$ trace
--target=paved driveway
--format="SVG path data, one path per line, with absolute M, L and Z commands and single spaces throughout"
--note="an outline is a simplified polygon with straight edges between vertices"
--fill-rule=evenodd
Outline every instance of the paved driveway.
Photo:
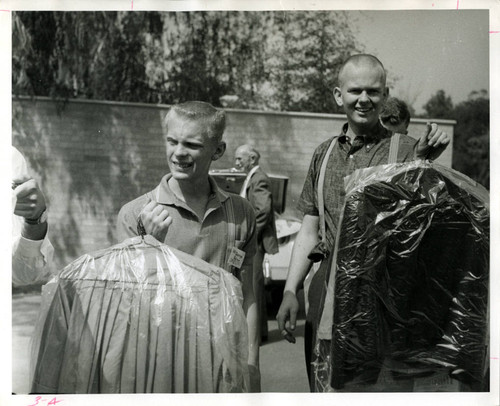
M 30 294 L 19 294 L 13 295 L 12 302 L 12 392 L 20 394 L 24 394 L 29 393 L 29 366 L 30 342 L 36 321 L 41 300 L 41 295 L 34 293 Z

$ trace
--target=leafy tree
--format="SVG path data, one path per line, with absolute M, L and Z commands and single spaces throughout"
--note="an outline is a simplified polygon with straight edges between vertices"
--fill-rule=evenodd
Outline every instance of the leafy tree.
M 489 170 L 489 142 L 489 99 L 486 91 L 472 92 L 467 100 L 457 105 L 454 110 L 454 117 L 457 122 L 454 131 L 454 136 L 453 167 L 458 170 L 466 174 L 489 189 L 489 181 L 490 177 Z
M 453 106 L 451 99 L 442 89 L 435 93 L 423 107 L 426 111 L 424 117 L 429 118 L 455 119 L 452 167 L 468 176 L 488 188 L 490 180 L 489 167 L 489 132 L 489 100 L 488 91 L 484 90 L 474 91 L 469 94 L 467 100 Z
M 285 55 L 282 59 L 291 61 L 289 65 L 278 66 L 276 70 L 277 76 L 283 75 L 284 79 L 290 76 L 292 85 L 289 102 L 284 105 L 282 109 L 287 110 L 328 112 L 341 112 L 340 108 L 334 103 L 332 96 L 332 90 L 336 83 L 338 72 L 342 63 L 349 55 L 361 51 L 348 27 L 348 20 L 344 13 L 338 12 L 333 15 L 329 12 L 288 12 L 286 16 L 286 25 L 281 29 L 289 35 L 284 44 L 277 43 L 278 48 L 283 50 Z
M 357 48 L 345 14 L 336 12 L 204 12 L 200 13 L 167 13 L 163 16 L 167 34 L 163 38 L 163 48 L 170 50 L 167 58 L 176 62 L 164 66 L 161 76 L 169 80 L 164 82 L 165 89 L 171 96 L 183 100 L 188 93 L 194 98 L 201 98 L 217 105 L 222 96 L 234 97 L 231 106 L 272 110 L 288 110 L 332 112 L 333 106 L 331 93 L 336 75 L 342 61 Z
M 255 12 L 233 11 L 211 11 L 203 12 L 14 12 L 13 83 L 14 94 L 73 97 L 128 101 L 172 103 L 188 99 L 204 100 L 220 106 L 221 97 L 232 99 L 234 106 L 270 110 L 289 110 L 327 112 L 335 111 L 331 90 L 342 60 L 359 49 L 345 13 L 334 11 L 277 11 Z
M 13 46 L 13 90 L 15 94 L 25 94 L 45 96 L 87 98 L 129 101 L 153 101 L 154 90 L 149 88 L 143 64 L 144 59 L 142 46 L 144 33 L 154 34 L 162 29 L 158 25 L 157 13 L 141 13 L 133 14 L 121 12 L 17 12 L 13 14 L 13 43 L 18 46 Z
M 436 94 L 431 97 L 423 107 L 426 112 L 426 117 L 431 118 L 451 119 L 453 116 L 453 105 L 451 97 L 447 96 L 444 90 L 438 90 Z

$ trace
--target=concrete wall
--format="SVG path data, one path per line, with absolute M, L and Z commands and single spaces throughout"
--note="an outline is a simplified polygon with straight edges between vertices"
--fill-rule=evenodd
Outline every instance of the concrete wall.
M 50 223 L 50 237 L 56 249 L 56 267 L 60 268 L 82 254 L 109 246 L 114 243 L 114 230 L 116 215 L 123 204 L 156 186 L 164 174 L 168 171 L 163 140 L 162 120 L 168 106 L 72 100 L 62 105 L 48 99 L 15 98 L 13 102 L 13 143 L 26 157 L 34 176 L 40 183 L 48 199 Z M 267 172 L 289 176 L 286 215 L 298 215 L 295 208 L 315 146 L 338 132 L 346 118 L 341 115 L 290 113 L 272 113 L 253 111 L 227 110 L 227 129 L 225 135 L 228 146 L 225 156 L 213 164 L 214 169 L 232 168 L 234 151 L 241 143 L 252 143 L 262 153 L 261 165 Z M 419 136 L 425 129 L 425 121 L 415 119 L 410 125 L 410 133 Z M 451 166 L 451 147 L 439 158 L 442 164 Z M 453 136 L 453 121 L 438 121 L 439 125 Z

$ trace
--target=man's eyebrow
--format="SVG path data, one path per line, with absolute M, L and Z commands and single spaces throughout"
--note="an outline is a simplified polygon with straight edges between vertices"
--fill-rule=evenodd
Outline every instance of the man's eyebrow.
M 205 144 L 204 142 L 196 140 L 185 140 L 184 143 L 189 145 L 198 146 L 204 146 Z
M 366 90 L 373 91 L 371 90 L 380 91 L 380 87 L 376 86 L 371 86 L 355 85 L 351 85 L 353 86 L 348 86 L 348 90 Z

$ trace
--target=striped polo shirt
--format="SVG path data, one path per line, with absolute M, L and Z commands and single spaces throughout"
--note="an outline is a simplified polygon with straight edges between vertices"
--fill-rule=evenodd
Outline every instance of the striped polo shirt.
M 124 205 L 119 212 L 117 222 L 117 236 L 119 241 L 138 235 L 137 226 L 139 215 L 143 207 L 153 198 L 159 203 L 165 206 L 172 219 L 172 223 L 163 242 L 169 246 L 199 258 L 209 263 L 226 269 L 225 262 L 228 236 L 227 207 L 231 198 L 234 210 L 236 247 L 245 252 L 245 257 L 241 268 L 251 266 L 256 247 L 255 215 L 249 202 L 239 196 L 226 193 L 219 188 L 213 179 L 209 177 L 211 192 L 204 217 L 200 219 L 186 203 L 173 193 L 168 184 L 171 174 L 167 174 L 153 191 L 143 195 Z

